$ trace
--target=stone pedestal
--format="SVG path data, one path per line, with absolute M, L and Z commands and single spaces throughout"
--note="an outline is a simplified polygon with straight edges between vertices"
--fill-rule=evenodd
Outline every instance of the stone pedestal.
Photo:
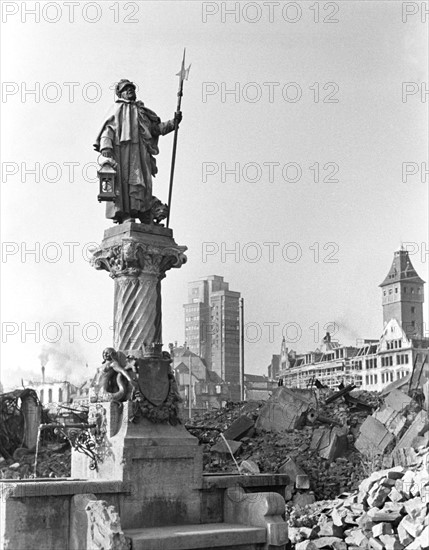
M 159 226 L 127 222 L 106 230 L 100 247 L 93 255 L 92 264 L 97 269 L 106 270 L 114 280 L 114 339 L 113 346 L 117 351 L 141 357 L 145 345 L 162 342 L 161 281 L 165 276 L 166 271 L 174 267 L 179 269 L 186 261 L 186 246 L 178 246 L 173 239 L 172 230 Z
M 101 429 L 95 451 L 99 456 L 96 469 L 91 469 L 91 458 L 72 449 L 72 477 L 90 480 L 113 480 L 125 483 L 129 490 L 119 496 L 119 511 L 122 527 L 126 529 L 161 526 L 168 524 L 186 524 L 199 523 L 202 481 L 202 451 L 197 441 L 177 420 L 177 394 L 170 366 L 170 357 L 162 352 L 161 281 L 170 268 L 180 268 L 186 261 L 186 247 L 175 244 L 171 230 L 160 226 L 127 222 L 106 230 L 100 247 L 93 255 L 92 264 L 96 269 L 108 271 L 114 282 L 114 347 L 100 373 L 124 376 L 119 359 L 115 362 L 118 352 L 135 357 L 133 380 L 129 377 L 128 385 L 132 382 L 131 400 L 119 403 L 115 401 L 93 402 L 90 407 L 90 417 Z
M 119 496 L 119 511 L 123 529 L 160 526 L 170 524 L 186 524 L 199 523 L 201 518 L 202 460 L 202 451 L 197 439 L 189 434 L 183 425 L 155 424 L 143 418 L 136 423 L 130 422 L 133 411 L 133 403 L 128 401 L 124 403 L 99 403 L 91 405 L 91 409 L 104 410 L 106 422 L 106 436 L 98 451 L 103 461 L 99 462 L 97 470 L 91 470 L 89 457 L 72 449 L 72 478 L 95 480 L 113 480 L 125 482 L 128 492 Z

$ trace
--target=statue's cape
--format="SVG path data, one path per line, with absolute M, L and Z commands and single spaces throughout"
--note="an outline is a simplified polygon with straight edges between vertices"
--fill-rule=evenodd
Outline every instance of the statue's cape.
M 113 137 L 115 146 L 119 146 L 123 142 L 134 142 L 138 143 L 139 137 L 138 127 L 142 128 L 143 124 L 145 141 L 151 144 L 157 150 L 157 143 L 160 132 L 159 125 L 161 120 L 155 112 L 145 107 L 142 101 L 131 102 L 123 99 L 118 99 L 113 106 L 107 115 L 94 144 L 94 149 L 100 153 L 100 141 L 107 128 L 111 130 L 110 134 Z M 141 119 L 144 114 L 149 121 L 149 124 L 144 124 Z M 157 154 L 154 150 L 151 154 Z

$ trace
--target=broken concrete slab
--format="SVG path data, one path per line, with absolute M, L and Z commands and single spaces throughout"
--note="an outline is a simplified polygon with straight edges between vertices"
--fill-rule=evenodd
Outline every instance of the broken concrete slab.
M 350 547 L 354 546 L 359 547 L 365 547 L 365 543 L 367 543 L 368 539 L 362 529 L 354 529 L 345 540 L 346 544 Z
M 398 412 L 403 412 L 406 407 L 408 407 L 413 400 L 407 394 L 402 391 L 398 389 L 394 389 L 384 398 L 384 403 Z
M 347 450 L 348 446 L 347 433 L 346 428 L 340 427 L 335 427 L 331 429 L 327 428 L 319 428 L 314 431 L 310 446 L 310 450 L 317 450 L 320 457 L 325 459 L 330 462 L 344 455 Z
M 398 491 L 396 487 L 393 487 L 390 493 L 389 492 L 389 497 L 390 501 L 395 502 L 400 502 L 404 500 L 405 498 L 403 494 L 399 491 Z
M 384 504 L 390 492 L 389 488 L 383 486 L 379 486 L 373 494 L 367 498 L 367 502 L 370 507 L 374 507 L 381 508 Z
M 382 454 L 393 441 L 394 437 L 379 420 L 369 415 L 363 423 L 360 429 L 360 434 L 355 443 L 356 449 L 365 454 L 370 453 Z
M 297 392 L 285 387 L 279 387 L 273 391 L 273 393 L 266 405 L 262 407 L 255 427 L 262 430 L 279 432 L 285 430 L 291 430 L 299 427 L 305 422 L 307 410 L 313 405 L 313 400 Z
M 407 467 L 417 463 L 417 455 L 414 449 L 410 447 L 406 448 L 393 449 L 392 453 L 395 465 L 399 465 L 405 466 Z
M 331 514 L 331 515 L 334 525 L 341 527 L 345 526 L 347 522 L 346 519 L 347 514 L 347 510 L 345 509 L 334 509 Z
M 307 474 L 298 474 L 296 477 L 296 488 L 299 489 L 309 489 L 310 487 L 310 480 Z
M 326 521 L 328 522 L 325 522 L 320 525 L 319 536 L 322 537 L 337 537 L 341 538 L 343 536 L 343 532 L 342 528 L 336 525 L 331 521 Z
M 421 515 L 421 514 L 425 514 L 427 509 L 427 505 L 421 497 L 415 497 L 410 499 L 406 502 L 404 504 L 405 509 L 407 513 L 410 517 L 415 518 Z
M 254 427 L 254 422 L 248 415 L 243 415 L 238 418 L 230 425 L 228 429 L 223 432 L 223 436 L 228 440 L 239 440 L 246 435 L 249 430 Z
M 417 538 L 422 532 L 424 528 L 424 524 L 422 522 L 420 518 L 413 518 L 408 515 L 401 520 L 400 525 L 410 534 L 413 539 Z
M 374 412 L 373 417 L 374 418 L 382 423 L 389 432 L 396 436 L 399 434 L 405 425 L 406 421 L 406 417 L 399 411 L 385 403 L 381 408 Z
M 397 528 L 397 532 L 399 540 L 399 542 L 405 546 L 408 546 L 414 540 L 405 528 L 400 524 L 399 524 Z
M 326 443 L 326 439 L 328 436 L 329 430 L 326 428 L 321 427 L 314 430 L 313 433 L 310 445 L 310 450 L 314 451 L 319 449 L 320 447 L 325 445 Z
M 367 513 L 373 522 L 394 522 L 400 519 L 402 515 L 400 511 L 380 509 L 375 507 L 369 509 Z
M 379 538 L 380 540 L 383 544 L 386 550 L 402 550 L 403 546 L 399 541 L 395 535 L 391 534 L 382 534 Z
M 293 500 L 293 505 L 297 508 L 302 508 L 309 505 L 314 503 L 315 502 L 315 498 L 314 493 L 310 492 L 300 493 L 299 492 L 294 495 Z
M 418 437 L 423 435 L 429 428 L 429 422 L 428 413 L 423 410 L 418 413 L 413 422 L 400 440 L 398 444 L 396 445 L 395 450 L 403 448 L 417 448 L 419 442 Z
M 319 448 L 319 454 L 321 457 L 326 459 L 330 462 L 342 456 L 346 453 L 348 447 L 347 432 L 345 428 L 334 427 L 330 430 L 329 437 L 329 441 L 326 447 L 322 448 Z
M 279 473 L 287 474 L 289 476 L 291 484 L 294 485 L 296 484 L 297 476 L 307 475 L 302 468 L 298 465 L 289 457 L 279 468 Z
M 377 524 L 372 528 L 372 533 L 374 537 L 379 537 L 382 535 L 389 535 L 393 533 L 392 525 L 389 523 L 383 522 L 381 522 Z
M 311 527 L 306 527 L 302 526 L 300 527 L 299 528 L 299 532 L 301 536 L 305 537 L 305 539 L 310 540 L 316 539 L 318 535 L 318 530 L 317 526 Z
M 330 548 L 334 547 L 335 549 L 335 544 L 343 544 L 343 542 L 342 538 L 336 537 L 321 537 L 313 541 L 317 548 L 321 549 L 324 548 Z

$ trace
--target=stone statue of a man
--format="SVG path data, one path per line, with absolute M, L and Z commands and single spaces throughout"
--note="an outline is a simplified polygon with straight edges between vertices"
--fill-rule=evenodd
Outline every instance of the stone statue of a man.
M 136 99 L 136 86 L 129 80 L 123 79 L 116 86 L 117 99 L 113 111 L 105 121 L 94 145 L 95 150 L 105 157 L 112 157 L 116 162 L 116 181 L 117 197 L 115 201 L 106 203 L 106 217 L 118 223 L 137 218 L 144 223 L 152 223 L 153 215 L 151 211 L 162 203 L 152 195 L 152 178 L 157 174 L 155 155 L 159 154 L 158 141 L 160 135 L 166 135 L 175 129 L 175 119 L 164 122 L 151 110 L 146 107 L 142 101 Z M 178 125 L 182 118 L 181 113 L 177 113 L 175 117 Z

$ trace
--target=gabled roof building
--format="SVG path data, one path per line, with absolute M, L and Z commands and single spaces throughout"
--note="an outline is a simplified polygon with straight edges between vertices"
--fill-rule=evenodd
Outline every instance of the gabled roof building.
M 288 350 L 283 338 L 280 355 L 280 371 L 277 379 L 280 384 L 290 387 L 306 388 L 315 383 L 334 388 L 340 384 L 354 384 L 359 388 L 374 391 L 380 391 L 388 384 L 409 376 L 415 384 L 429 376 L 429 338 L 425 337 L 423 321 L 424 281 L 418 275 L 412 264 L 407 251 L 402 248 L 394 254 L 392 265 L 386 277 L 381 284 L 384 328 L 379 340 L 362 340 L 354 346 L 346 346 L 332 340 L 328 332 L 317 350 L 302 354 Z M 273 373 L 272 364 L 268 371 Z

